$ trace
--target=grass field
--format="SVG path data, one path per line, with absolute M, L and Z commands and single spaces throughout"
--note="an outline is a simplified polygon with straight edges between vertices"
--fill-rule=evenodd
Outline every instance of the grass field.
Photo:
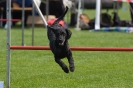
M 11 50 L 11 88 L 132 88 L 133 84 L 133 72 L 132 68 L 133 64 L 133 53 L 131 52 L 106 52 L 96 51 L 98 52 L 87 51 L 81 52 L 83 51 L 73 51 L 73 56 L 75 60 L 75 65 L 76 69 L 75 72 L 67 74 L 63 72 L 59 66 L 54 62 L 53 55 L 50 51 L 29 51 Z M 75 31 L 72 27 L 71 30 L 73 34 L 70 40 L 69 41 L 71 46 L 80 46 L 101 47 L 133 47 L 133 43 L 132 39 L 133 35 L 132 33 L 112 32 L 99 32 L 79 31 Z M 6 85 L 6 31 L 5 29 L 1 29 L 0 36 L 0 47 L 1 45 L 0 54 L 0 80 L 5 82 L 5 87 Z M 43 46 L 48 45 L 48 40 L 46 34 L 46 30 L 42 28 L 35 28 L 35 45 L 39 45 Z M 14 45 L 21 45 L 21 29 L 19 28 L 13 28 L 11 31 L 11 44 Z M 31 29 L 25 29 L 25 45 L 31 45 Z M 67 59 L 63 59 L 64 62 L 67 63 Z
M 53 54 L 49 51 L 34 51 L 28 50 L 30 51 L 20 50 L 11 50 L 11 88 L 132 88 L 133 86 L 133 52 L 110 52 L 94 51 L 96 52 L 90 51 L 72 51 L 75 62 L 75 68 L 76 66 L 75 72 L 71 72 L 68 74 L 64 73 L 61 69 L 54 61 Z M 131 33 L 117 32 L 97 32 L 81 31 L 77 31 L 73 29 L 75 28 L 70 28 L 73 34 L 70 40 L 69 39 L 70 46 L 78 46 L 99 47 L 133 47 L 133 34 Z M 6 46 L 7 32 L 5 29 L 1 28 L 0 29 L 0 81 L 4 81 L 4 84 L 5 88 L 6 88 L 6 61 L 7 63 L 6 56 Z M 46 34 L 46 30 L 43 28 L 35 28 L 35 37 L 34 35 L 35 41 L 35 46 L 46 46 L 49 44 L 48 41 Z M 11 31 L 11 45 L 21 45 L 21 28 L 12 28 Z M 27 46 L 32 44 L 31 40 L 31 28 L 26 28 L 25 31 L 25 45 L 28 45 Z M 119 12 L 121 18 L 124 19 L 130 19 L 129 10 L 125 10 L 124 13 L 122 9 Z M 94 11 L 90 10 L 89 14 L 91 14 L 91 18 L 93 18 Z M 64 62 L 68 65 L 67 59 L 63 59 Z M 123 5 L 127 6 L 126 4 Z

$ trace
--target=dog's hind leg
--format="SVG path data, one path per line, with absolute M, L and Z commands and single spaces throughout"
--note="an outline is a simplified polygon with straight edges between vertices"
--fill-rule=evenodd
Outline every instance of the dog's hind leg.
M 71 72 L 74 72 L 75 68 L 74 63 L 74 59 L 73 59 L 71 51 L 70 51 L 68 56 L 67 57 L 69 64 L 69 68 Z
M 65 62 L 62 62 L 59 58 L 55 58 L 55 62 L 59 64 L 62 69 L 65 73 L 69 73 L 69 69 L 68 68 L 64 63 Z

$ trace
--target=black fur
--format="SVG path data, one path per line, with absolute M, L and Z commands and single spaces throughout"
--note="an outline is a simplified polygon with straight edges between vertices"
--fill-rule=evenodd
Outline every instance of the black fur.
M 50 42 L 50 48 L 53 54 L 54 54 L 55 62 L 57 62 L 61 67 L 64 71 L 64 72 L 69 73 L 69 70 L 70 68 L 71 73 L 72 71 L 73 73 L 75 68 L 74 65 L 74 60 L 72 56 L 72 53 L 69 47 L 68 40 L 71 36 L 72 35 L 71 31 L 63 27 L 61 27 L 63 26 L 57 23 L 64 17 L 68 10 L 68 7 L 66 7 L 66 11 L 50 26 L 48 24 L 47 28 L 48 30 L 47 32 L 48 38 Z M 64 58 L 67 57 L 69 64 L 69 69 L 68 70 L 68 68 L 65 64 L 65 63 L 60 60 Z

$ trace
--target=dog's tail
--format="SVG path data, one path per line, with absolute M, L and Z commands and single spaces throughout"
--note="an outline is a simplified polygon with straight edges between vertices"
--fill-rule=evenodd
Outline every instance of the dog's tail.
M 59 24 L 58 23 L 62 18 L 63 20 L 63 18 L 66 14 L 68 10 L 68 7 L 66 5 L 66 9 L 64 13 L 51 25 Z

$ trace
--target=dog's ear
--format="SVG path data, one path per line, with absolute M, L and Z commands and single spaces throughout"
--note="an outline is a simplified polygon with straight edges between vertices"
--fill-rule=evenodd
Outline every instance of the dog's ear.
M 47 25 L 47 29 L 50 30 L 55 31 L 56 29 L 54 27 Z
M 66 39 L 69 39 L 71 37 L 72 33 L 69 29 L 65 29 L 67 34 Z

